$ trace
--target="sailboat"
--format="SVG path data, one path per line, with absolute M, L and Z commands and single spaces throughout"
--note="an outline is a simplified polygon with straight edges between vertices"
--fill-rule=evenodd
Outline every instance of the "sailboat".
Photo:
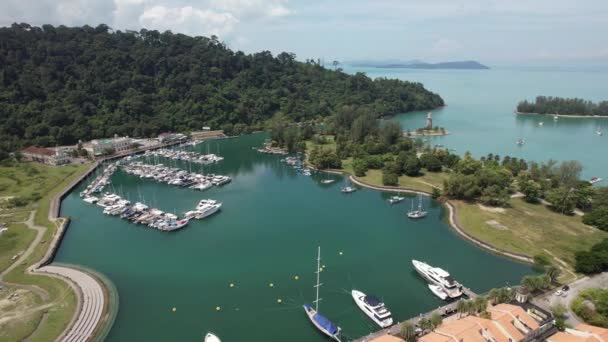
M 340 336 L 341 328 L 335 325 L 325 317 L 321 315 L 318 311 L 319 302 L 321 299 L 319 298 L 320 278 L 321 267 L 320 258 L 320 245 L 318 248 L 317 269 L 316 267 L 317 281 L 315 286 L 316 290 L 316 298 L 314 302 L 315 306 L 314 308 L 308 304 L 304 304 L 303 307 L 308 317 L 315 326 L 320 331 L 332 339 L 336 341 L 341 342 Z
M 356 191 L 356 188 L 352 187 L 348 182 L 347 184 L 349 184 L 341 189 L 341 192 L 347 194 L 352 193 Z
M 599 136 L 603 136 L 603 134 L 602 130 L 598 127 L 596 131 L 596 134 Z
M 411 211 L 407 213 L 407 216 L 412 219 L 417 219 L 426 217 L 429 213 L 427 211 L 423 210 L 422 203 L 422 197 L 418 195 L 419 202 L 417 211 L 413 209 L 413 201 L 411 202 L 412 206 Z

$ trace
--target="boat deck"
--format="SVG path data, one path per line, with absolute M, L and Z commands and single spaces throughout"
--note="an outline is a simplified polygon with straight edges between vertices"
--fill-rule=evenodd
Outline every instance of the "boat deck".
M 353 340 L 353 342 L 366 342 L 371 341 L 379 337 L 387 334 L 392 335 L 397 335 L 400 333 L 401 325 L 406 322 L 410 322 L 414 325 L 416 325 L 420 319 L 425 318 L 429 319 L 433 313 L 437 312 L 438 313 L 443 314 L 447 312 L 456 312 L 456 308 L 458 301 L 454 301 L 431 311 L 409 319 L 405 321 L 395 324 L 388 328 L 383 329 L 362 337 Z M 471 299 L 477 297 L 478 295 L 468 288 L 463 288 L 464 295 Z

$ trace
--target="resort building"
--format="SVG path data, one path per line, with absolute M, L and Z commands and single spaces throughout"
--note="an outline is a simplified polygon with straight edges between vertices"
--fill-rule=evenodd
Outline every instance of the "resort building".
M 162 133 L 158 135 L 158 141 L 162 144 L 169 143 L 171 142 L 184 140 L 188 137 L 187 136 L 181 133 Z
M 37 162 L 48 165 L 61 165 L 68 164 L 70 161 L 69 156 L 65 152 L 61 150 L 34 146 L 30 146 L 20 152 L 22 156 L 24 161 L 32 161 Z
M 108 139 L 94 140 L 84 145 L 84 149 L 87 151 L 90 156 L 95 157 L 105 155 L 109 153 L 121 153 L 129 150 L 132 148 L 133 142 L 131 138 L 127 137 L 119 137 L 115 136 L 114 138 Z
M 589 325 L 585 324 L 581 324 L 572 329 L 567 329 L 563 332 L 559 332 L 548 338 L 547 339 L 548 342 L 608 342 L 608 329 Z
M 549 316 L 543 317 L 533 312 L 533 308 L 514 304 L 499 304 L 494 306 L 489 306 L 487 310 L 490 318 L 484 318 L 476 316 L 468 316 L 451 320 L 447 320 L 432 332 L 420 337 L 418 340 L 422 342 L 515 342 L 520 342 L 542 340 L 541 336 L 545 333 L 553 328 L 552 320 Z

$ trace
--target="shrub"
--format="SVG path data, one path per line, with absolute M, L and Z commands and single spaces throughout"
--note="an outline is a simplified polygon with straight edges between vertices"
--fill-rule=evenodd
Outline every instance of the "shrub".
M 398 177 L 396 174 L 389 172 L 384 171 L 383 174 L 382 180 L 384 185 L 391 186 L 397 186 L 398 184 Z
M 352 165 L 355 176 L 360 177 L 361 177 L 365 176 L 368 169 L 366 161 L 362 159 L 354 159 Z

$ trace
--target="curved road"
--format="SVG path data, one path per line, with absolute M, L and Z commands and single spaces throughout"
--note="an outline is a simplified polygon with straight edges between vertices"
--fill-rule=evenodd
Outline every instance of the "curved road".
M 66 267 L 49 265 L 40 267 L 40 261 L 27 268 L 28 274 L 41 274 L 60 278 L 67 281 L 77 294 L 78 302 L 78 307 L 75 316 L 70 323 L 68 328 L 59 339 L 66 342 L 85 341 L 91 337 L 95 329 L 99 324 L 103 313 L 106 300 L 103 289 L 98 280 L 86 273 L 79 270 Z M 28 220 L 24 222 L 29 229 L 33 229 L 37 232 L 36 236 L 25 251 L 6 269 L 0 275 L 0 283 L 2 283 L 2 278 L 20 264 L 24 263 L 30 256 L 42 240 L 46 227 L 34 225 L 34 217 L 36 210 L 32 211 Z M 36 286 L 27 286 L 16 284 L 10 284 L 20 287 L 29 289 L 41 296 L 43 300 L 48 300 L 48 293 L 42 289 Z M 62 233 L 58 231 L 54 239 L 56 240 Z

